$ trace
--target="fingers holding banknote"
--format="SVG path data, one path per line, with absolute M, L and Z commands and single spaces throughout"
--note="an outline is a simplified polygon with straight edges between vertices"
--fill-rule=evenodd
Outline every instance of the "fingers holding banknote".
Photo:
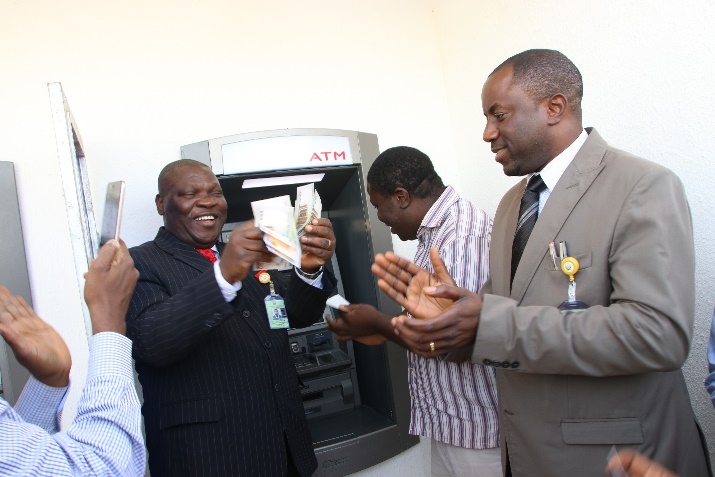
M 268 250 L 263 240 L 264 233 L 260 229 L 255 226 L 253 221 L 248 221 L 233 230 L 225 247 L 221 255 L 221 259 L 219 265 L 223 277 L 230 283 L 236 283 L 243 280 L 251 268 L 254 262 L 258 262 L 271 260 L 273 256 Z
M 301 269 L 307 273 L 312 273 L 318 270 L 320 266 L 331 259 L 334 253 L 336 244 L 335 235 L 330 220 L 326 218 L 318 218 L 312 220 L 311 224 L 305 226 L 305 230 L 306 234 L 302 236 L 300 240 L 303 253 L 301 259 Z

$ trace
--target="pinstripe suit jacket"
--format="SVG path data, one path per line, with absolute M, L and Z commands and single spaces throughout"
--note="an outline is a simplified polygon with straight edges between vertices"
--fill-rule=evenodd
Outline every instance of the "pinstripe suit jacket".
M 245 476 L 280 476 L 286 474 L 288 450 L 302 476 L 310 476 L 317 466 L 299 392 L 298 377 L 289 351 L 287 331 L 270 329 L 263 299 L 269 294 L 268 285 L 262 284 L 249 272 L 236 299 L 227 304 L 220 291 L 211 264 L 191 246 L 180 241 L 162 227 L 154 240 L 129 250 L 140 275 L 127 315 L 127 334 L 133 341 L 133 353 L 144 396 L 143 408 L 151 477 L 168 475 Z M 324 273 L 324 290 L 309 286 L 293 274 L 271 273 L 277 292 L 284 297 L 291 327 L 306 326 L 319 320 L 326 300 L 335 285 L 335 278 Z

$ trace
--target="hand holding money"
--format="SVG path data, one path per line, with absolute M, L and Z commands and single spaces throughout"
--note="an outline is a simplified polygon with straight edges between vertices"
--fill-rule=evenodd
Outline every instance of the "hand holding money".
M 267 249 L 276 256 L 265 262 L 256 262 L 256 269 L 289 269 L 290 265 L 299 266 L 301 251 L 294 219 L 294 209 L 290 202 L 290 197 L 286 195 L 253 202 L 251 204 L 254 216 L 255 226 L 265 233 L 264 239 Z
M 304 244 L 314 249 L 306 251 L 298 238 L 316 234 L 312 227 L 321 226 L 320 219 L 322 211 L 322 201 L 312 182 L 297 188 L 295 207 L 291 206 L 290 197 L 286 195 L 257 201 L 251 203 L 256 227 L 265 233 L 264 241 L 268 250 L 275 255 L 269 261 L 256 263 L 255 268 L 260 269 L 282 270 L 287 269 L 292 265 L 301 268 L 307 272 L 316 271 L 320 265 L 332 257 L 332 252 L 326 255 L 325 250 L 319 252 L 320 244 L 309 238 Z M 326 233 L 323 243 L 326 249 L 334 248 L 334 236 L 331 225 L 329 234 L 318 229 L 317 234 Z M 306 254 L 310 255 L 305 262 Z
M 243 280 L 250 270 L 253 263 L 257 262 L 270 260 L 273 256 L 268 250 L 263 240 L 264 234 L 261 230 L 254 226 L 253 221 L 248 221 L 233 230 L 225 247 L 221 255 L 221 259 L 219 265 L 221 272 L 226 281 L 233 284 Z
M 305 226 L 305 234 L 300 239 L 302 252 L 301 261 L 301 269 L 307 273 L 312 273 L 318 270 L 319 267 L 331 259 L 334 253 L 336 242 L 332 224 L 329 219 L 325 218 L 312 219 L 312 223 Z

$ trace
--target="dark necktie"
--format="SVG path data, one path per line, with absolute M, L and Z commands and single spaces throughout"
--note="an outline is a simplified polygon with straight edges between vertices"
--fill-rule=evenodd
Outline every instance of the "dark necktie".
M 540 193 L 547 187 L 538 173 L 531 177 L 521 200 L 519 217 L 513 243 L 511 269 L 511 282 L 513 282 L 514 275 L 519 263 L 525 247 L 536 222 L 538 215 L 539 197 Z
M 212 264 L 216 262 L 217 260 L 215 253 L 211 248 L 206 248 L 204 249 L 198 248 L 195 249 L 202 255 L 208 259 Z

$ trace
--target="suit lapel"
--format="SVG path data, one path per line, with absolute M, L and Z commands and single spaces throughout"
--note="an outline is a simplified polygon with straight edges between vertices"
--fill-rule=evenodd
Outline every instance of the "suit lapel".
M 519 212 L 521 198 L 526 186 L 526 178 L 511 188 L 505 195 L 500 204 L 497 216 L 505 218 L 502 226 L 496 219 L 492 231 L 490 261 L 490 277 L 492 281 L 493 293 L 502 296 L 510 296 L 510 281 L 512 248 Z M 502 249 L 496 244 L 502 244 Z
M 157 246 L 174 257 L 177 260 L 201 272 L 211 269 L 212 265 L 210 261 L 196 251 L 194 247 L 181 241 L 165 229 L 165 227 L 161 227 L 155 239 Z
M 511 297 L 520 302 L 548 251 L 548 243 L 555 240 L 574 208 L 584 194 L 589 188 L 604 166 L 602 162 L 608 145 L 595 130 L 587 129 L 589 136 L 587 140 L 566 169 L 554 188 L 543 210 L 538 219 L 526 246 L 514 278 L 511 291 Z M 510 252 L 518 214 L 518 204 L 515 212 L 510 211 L 514 223 L 509 222 L 509 226 L 512 233 L 509 245 Z

